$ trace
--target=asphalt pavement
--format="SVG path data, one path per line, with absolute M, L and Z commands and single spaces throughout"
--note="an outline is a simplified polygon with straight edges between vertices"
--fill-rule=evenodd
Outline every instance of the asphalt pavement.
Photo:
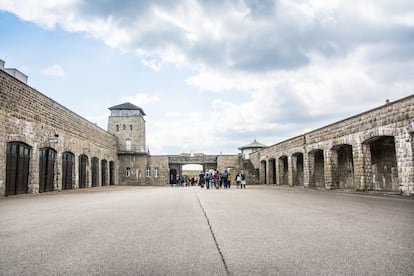
M 195 187 L 107 187 L 31 195 L 16 196 L 0 199 L 0 275 L 414 275 L 414 200 L 395 196 L 381 196 L 269 186 L 250 186 L 246 189 L 208 190 Z

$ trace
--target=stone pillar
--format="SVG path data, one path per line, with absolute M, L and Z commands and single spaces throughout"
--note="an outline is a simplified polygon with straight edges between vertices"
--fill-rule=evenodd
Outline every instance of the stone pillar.
M 62 181 L 61 177 L 62 175 L 62 152 L 60 149 L 58 152 L 57 150 L 56 157 L 54 166 L 54 189 L 60 191 L 62 190 Z
M 29 164 L 29 168 L 28 189 L 28 193 L 31 194 L 38 194 L 39 192 L 39 149 L 37 144 L 34 144 L 31 150 L 30 160 Z
M 335 160 L 334 156 L 336 155 L 334 150 L 330 149 L 328 149 L 323 151 L 324 155 L 324 169 L 325 181 L 324 179 L 325 184 L 325 188 L 329 190 L 335 188 L 335 186 L 333 174 L 335 174 L 334 169 L 335 171 Z M 337 157 L 336 159 L 336 164 L 337 162 Z
M 306 147 L 303 156 L 303 160 L 304 180 L 304 186 L 305 188 L 309 188 L 311 184 L 310 183 L 310 161 L 309 154 L 306 150 Z
M 72 180 L 73 182 L 72 189 L 76 189 L 79 188 L 79 155 L 74 154 L 74 164 L 75 164 L 74 168 L 72 172 Z
M 315 155 L 313 151 L 306 154 L 308 159 L 307 164 L 308 169 L 308 173 L 306 174 L 305 172 L 305 175 L 308 175 L 308 187 L 315 187 L 315 179 L 314 175 L 315 167 Z
M 292 161 L 293 159 L 291 155 L 289 155 L 287 156 L 288 162 L 287 161 L 288 167 L 288 186 L 292 187 L 293 185 L 293 161 Z
M 400 193 L 406 195 L 410 195 L 414 194 L 414 188 L 413 190 L 414 180 L 414 174 L 413 170 L 414 166 L 414 159 L 413 152 L 414 144 L 413 139 L 414 133 L 404 133 L 395 137 L 395 141 L 396 155 L 398 171 L 398 180 Z

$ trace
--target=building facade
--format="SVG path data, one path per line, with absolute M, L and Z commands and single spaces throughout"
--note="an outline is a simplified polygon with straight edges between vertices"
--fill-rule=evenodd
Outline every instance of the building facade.
M 185 164 L 199 164 L 205 169 L 229 170 L 234 174 L 243 170 L 247 176 L 247 184 L 270 184 L 323 189 L 347 189 L 363 191 L 383 191 L 414 195 L 414 95 L 399 100 L 276 144 L 266 147 L 256 141 L 240 148 L 241 153 L 234 155 L 207 155 L 200 153 L 173 155 L 151 155 L 146 144 L 145 111 L 130 103 L 110 107 L 111 114 L 108 120 L 108 131 L 102 129 L 27 85 L 27 76 L 15 69 L 5 69 L 1 60 L 0 70 L 0 195 L 4 196 L 25 193 L 39 193 L 57 190 L 72 189 L 111 185 L 168 185 L 174 182 Z
M 38 193 L 56 190 L 81 188 L 98 186 L 113 185 L 118 182 L 117 175 L 118 156 L 116 146 L 118 140 L 115 136 L 100 128 L 37 91 L 4 70 L 0 70 L 0 191 L 0 195 L 10 195 L 26 193 Z
M 251 154 L 250 158 L 255 168 L 259 170 L 259 182 L 269 184 L 296 186 L 302 186 L 310 188 L 335 189 L 350 189 L 360 191 L 379 191 L 400 193 L 406 195 L 414 195 L 414 95 L 393 102 L 388 102 L 383 106 L 371 110 L 276 144 Z

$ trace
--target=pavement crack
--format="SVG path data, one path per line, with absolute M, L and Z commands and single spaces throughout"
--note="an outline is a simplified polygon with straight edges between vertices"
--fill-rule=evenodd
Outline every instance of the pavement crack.
M 215 235 L 211 224 L 208 216 L 204 208 L 198 195 L 198 193 L 195 193 L 198 200 L 200 206 L 202 210 L 207 221 L 208 226 L 213 239 L 217 250 L 219 254 L 223 264 L 225 270 L 227 275 L 231 275 L 227 265 L 223 254 L 221 250 Z

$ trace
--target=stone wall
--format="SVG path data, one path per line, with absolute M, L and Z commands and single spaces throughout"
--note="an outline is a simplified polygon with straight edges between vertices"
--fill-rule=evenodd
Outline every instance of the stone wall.
M 20 81 L 0 69 L 0 147 L 0 193 L 4 195 L 6 182 L 6 147 L 9 142 L 22 142 L 31 148 L 30 157 L 28 193 L 37 193 L 39 189 L 39 149 L 44 148 L 49 148 L 56 151 L 56 160 L 54 166 L 54 189 L 59 191 L 62 187 L 61 179 L 62 173 L 62 152 L 72 152 L 75 156 L 75 163 L 72 188 L 78 188 L 78 155 L 85 154 L 88 158 L 90 167 L 90 160 L 94 157 L 99 158 L 99 164 L 101 160 L 117 163 L 116 144 L 116 138 L 102 129 Z M 91 174 L 88 168 L 87 186 L 91 185 Z M 101 169 L 99 165 L 98 183 L 101 185 Z M 115 173 L 113 182 L 117 182 L 117 174 Z
M 147 152 L 146 144 L 145 121 L 143 116 L 110 116 L 108 120 L 108 132 L 115 135 L 118 139 L 118 150 L 122 152 L 127 151 L 134 151 L 140 153 Z M 131 141 L 130 142 L 129 146 L 127 146 L 127 140 Z
M 357 190 L 370 190 L 400 192 L 408 195 L 414 193 L 413 185 L 414 179 L 413 143 L 414 123 L 414 95 L 405 98 L 343 120 L 276 144 L 250 155 L 250 159 L 260 171 L 260 179 L 262 183 L 283 185 L 287 184 L 291 186 L 302 183 L 306 187 L 316 187 L 329 189 L 340 188 L 351 188 Z

